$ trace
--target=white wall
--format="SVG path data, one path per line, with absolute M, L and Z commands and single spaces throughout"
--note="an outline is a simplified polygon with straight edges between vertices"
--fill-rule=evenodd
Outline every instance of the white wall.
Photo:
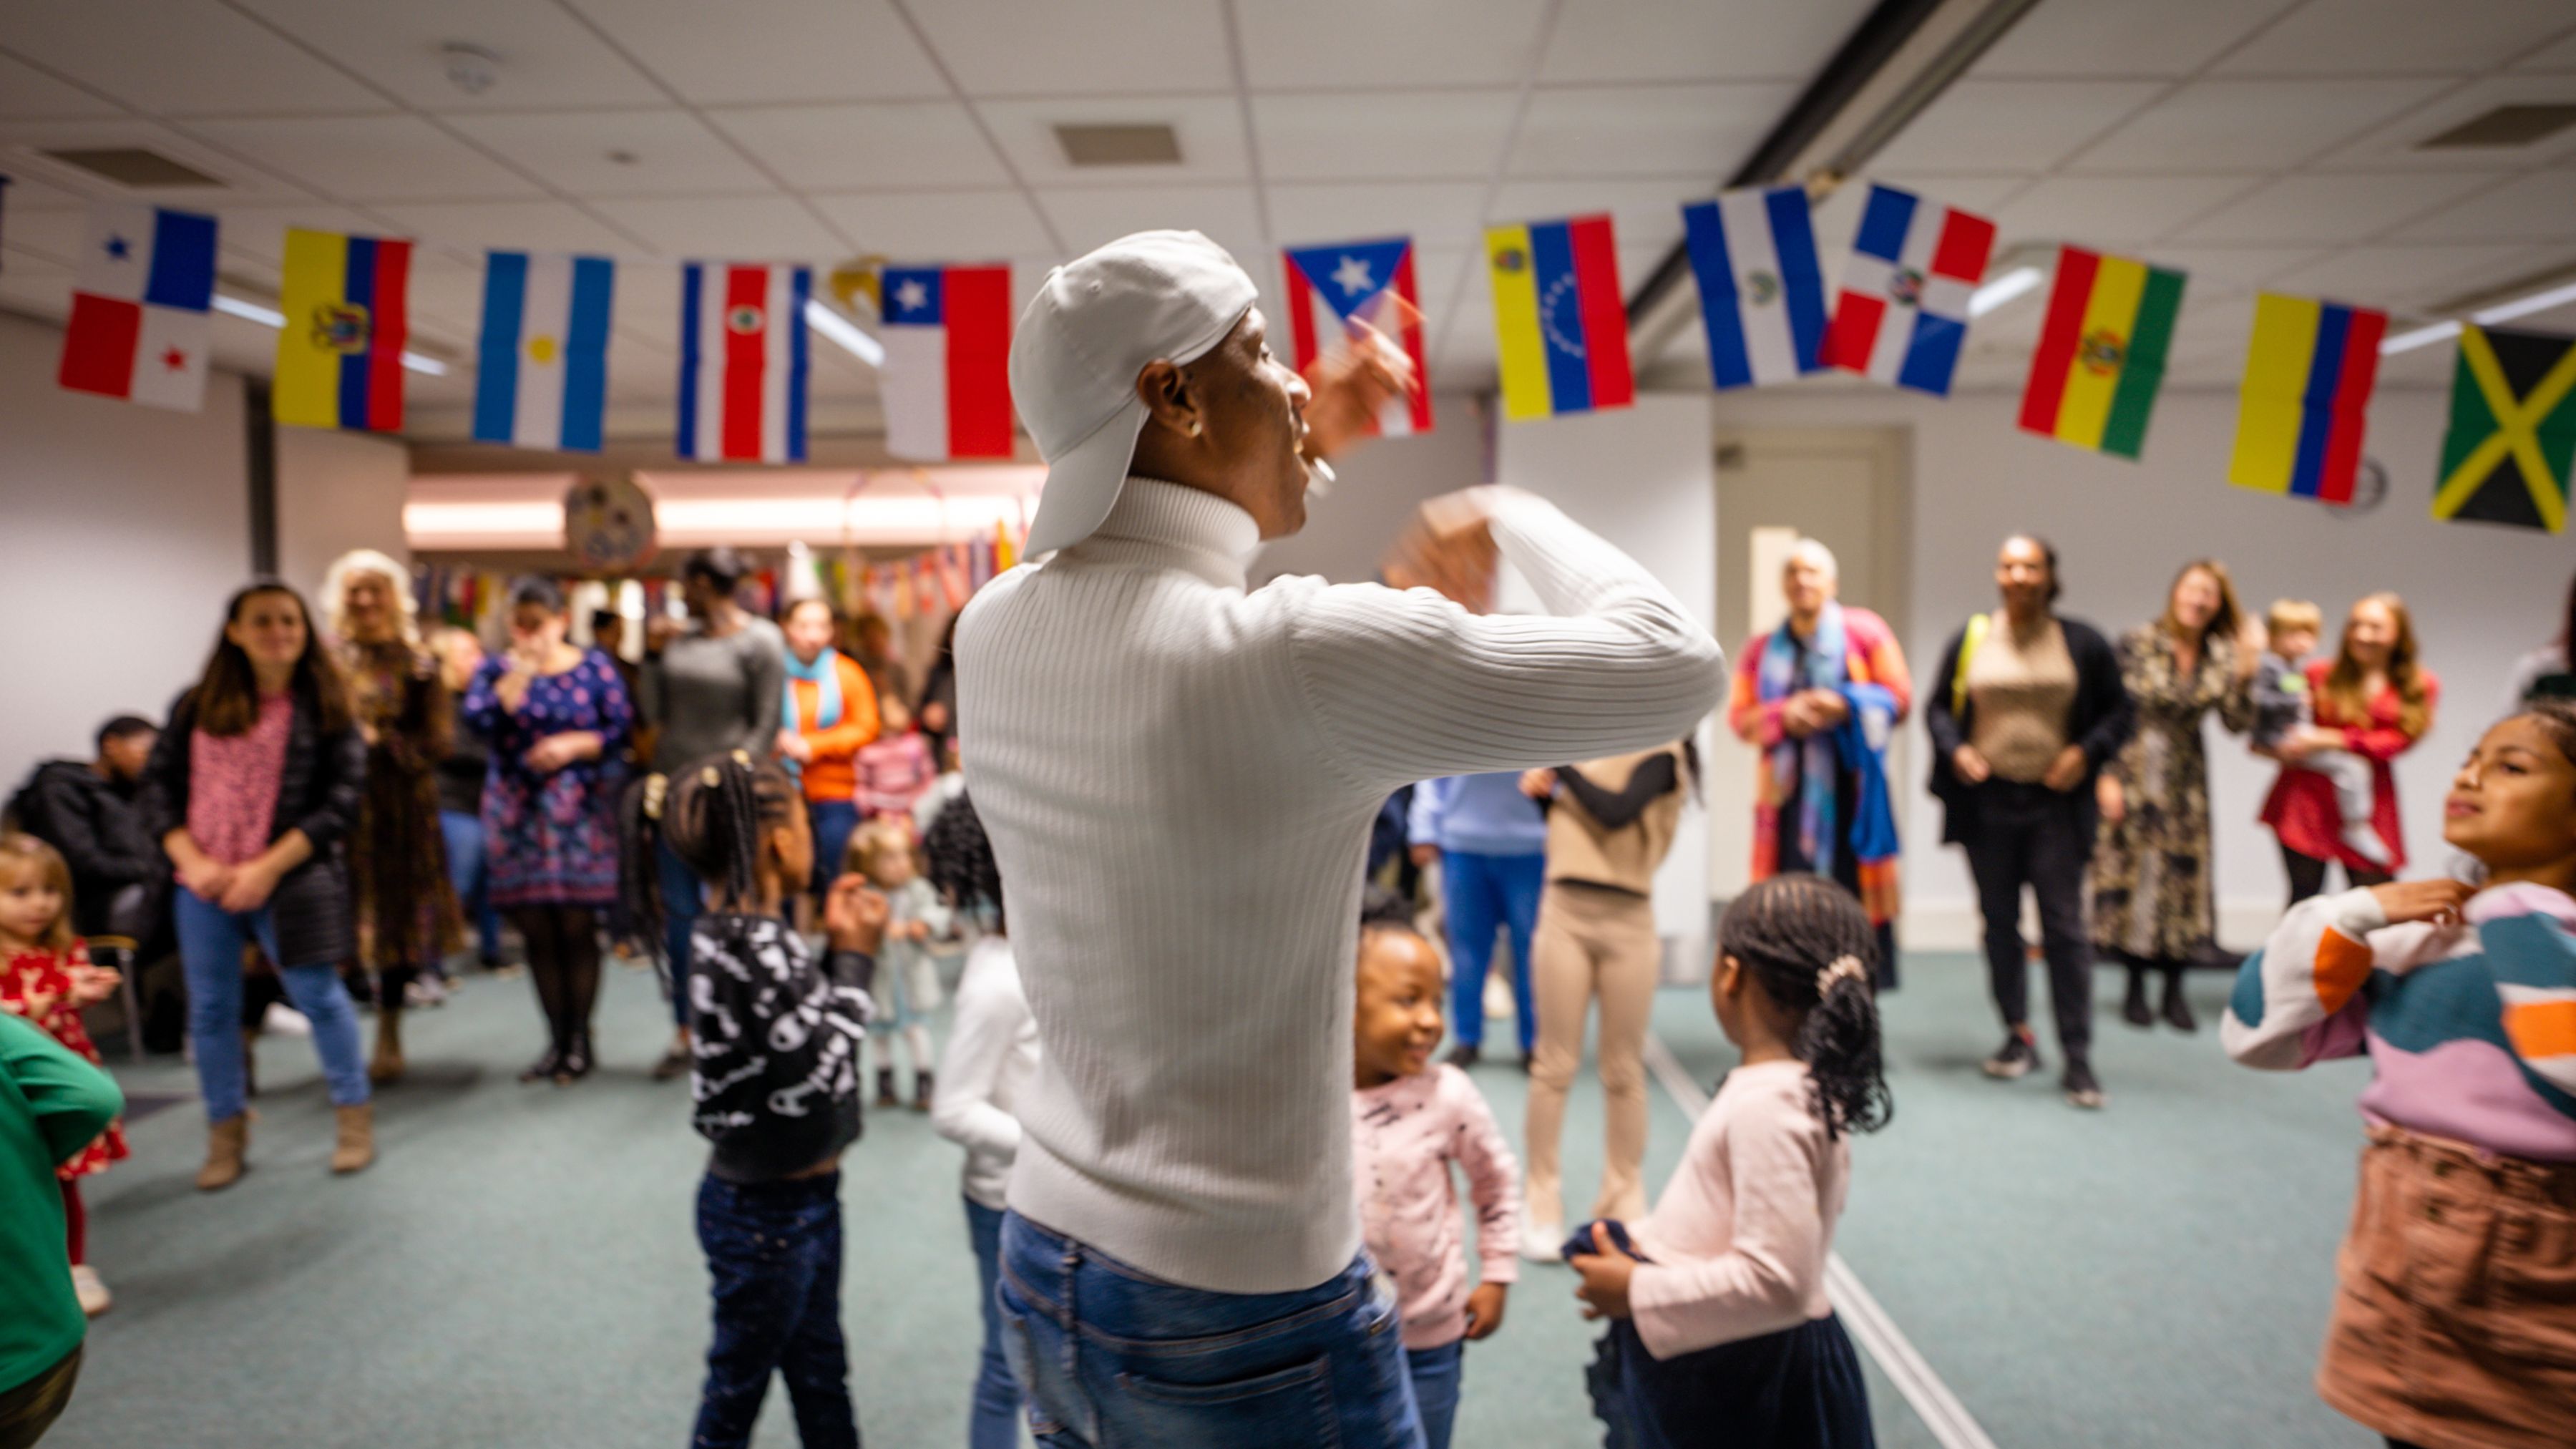
M 1268 544 L 1254 563 L 1255 582 L 1280 575 L 1318 575 L 1336 583 L 1373 580 L 1381 558 L 1422 500 L 1488 481 L 1483 419 L 1476 399 L 1461 394 L 1435 397 L 1435 428 L 1430 434 L 1374 440 L 1359 447 L 1334 464 L 1338 477 L 1326 496 L 1310 499 L 1307 525 L 1298 535 Z
M 274 427 L 279 574 L 312 598 L 331 562 L 349 549 L 369 546 L 406 563 L 409 557 L 402 517 L 410 470 L 407 450 L 401 442 L 368 434 L 283 426 Z
M 0 621 L 0 669 L 8 708 L 0 711 L 0 790 L 12 789 L 39 758 L 88 755 L 95 726 L 114 713 L 133 712 L 156 718 L 201 667 L 223 599 L 249 574 L 247 468 L 240 378 L 213 373 L 202 412 L 185 414 L 65 391 L 55 381 L 62 334 L 52 326 L 0 315 Z

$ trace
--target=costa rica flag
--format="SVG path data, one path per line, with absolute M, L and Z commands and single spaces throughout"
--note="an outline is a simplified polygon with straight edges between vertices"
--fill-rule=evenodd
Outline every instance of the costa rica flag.
M 680 456 L 705 461 L 799 462 L 806 458 L 806 408 L 809 358 L 804 309 L 810 295 L 810 268 L 690 262 L 683 269 L 680 367 L 676 450 Z
M 1339 244 L 1289 248 L 1282 251 L 1293 365 L 1303 374 L 1324 354 L 1331 340 L 1345 336 L 1363 323 L 1399 345 L 1411 364 L 1418 385 L 1408 394 L 1389 400 L 1377 417 L 1377 431 L 1388 436 L 1431 432 L 1433 423 L 1422 322 L 1410 237 L 1398 237 Z

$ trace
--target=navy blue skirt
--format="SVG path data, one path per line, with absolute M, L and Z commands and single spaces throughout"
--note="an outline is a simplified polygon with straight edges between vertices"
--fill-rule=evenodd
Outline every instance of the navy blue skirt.
M 1875 1449 L 1866 1388 L 1857 1356 L 1837 1317 L 1832 1314 L 1783 1331 L 1658 1361 L 1647 1351 L 1631 1320 L 1613 1320 L 1587 1376 L 1596 1414 L 1608 1428 L 1604 1449 Z

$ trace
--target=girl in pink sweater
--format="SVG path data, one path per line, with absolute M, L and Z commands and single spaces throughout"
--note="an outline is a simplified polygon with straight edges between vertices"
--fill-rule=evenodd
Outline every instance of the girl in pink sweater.
M 1733 903 L 1722 922 L 1712 995 L 1717 1021 L 1744 1056 L 1693 1130 L 1682 1162 L 1642 1224 L 1596 1223 L 1567 1245 L 1587 1317 L 1613 1320 L 1591 1375 L 1597 1413 L 1639 1449 L 1756 1443 L 1778 1449 L 1869 1449 L 1874 1440 L 1861 1368 L 1824 1290 L 1825 1266 L 1847 1193 L 1850 1159 L 1846 1131 L 1876 1131 L 1893 1113 L 1882 1070 L 1870 964 L 1876 934 L 1855 898 L 1819 876 L 1789 873 L 1758 883 Z
M 1486 1338 L 1502 1325 L 1507 1285 L 1516 1279 L 1520 1208 L 1518 1165 L 1477 1088 L 1460 1068 L 1430 1061 L 1444 1033 L 1441 958 L 1398 912 L 1391 921 L 1375 912 L 1363 927 L 1356 972 L 1354 1132 L 1355 1177 L 1366 1248 L 1395 1282 L 1406 1361 L 1428 1449 L 1448 1449 L 1460 1384 L 1464 1341 Z M 1476 1207 L 1482 1280 L 1471 1292 L 1451 1163 L 1465 1167 Z

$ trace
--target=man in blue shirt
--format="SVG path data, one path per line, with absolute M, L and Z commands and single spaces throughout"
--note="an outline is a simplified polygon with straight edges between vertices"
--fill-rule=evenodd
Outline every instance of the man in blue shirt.
M 1546 820 L 1538 805 L 1521 791 L 1519 771 L 1438 778 L 1415 788 L 1409 834 L 1416 864 L 1427 864 L 1435 851 L 1442 864 L 1442 894 L 1452 961 L 1452 1030 L 1458 1042 L 1447 1060 L 1464 1068 L 1479 1061 L 1484 1021 L 1483 991 L 1499 926 L 1510 931 L 1516 1027 L 1525 1072 L 1536 1037 L 1529 950 L 1544 881 Z

